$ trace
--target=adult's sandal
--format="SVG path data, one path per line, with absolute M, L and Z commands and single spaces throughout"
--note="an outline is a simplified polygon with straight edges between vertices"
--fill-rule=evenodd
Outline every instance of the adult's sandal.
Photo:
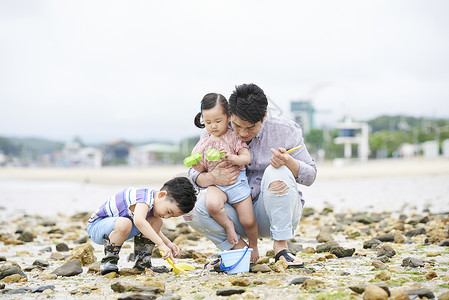
M 275 262 L 277 262 L 280 258 L 281 256 L 284 257 L 287 262 L 288 263 L 292 263 L 294 262 L 296 258 L 293 254 L 292 252 L 287 249 L 283 249 L 276 254 L 275 258 Z M 305 267 L 304 262 L 300 264 L 289 264 L 287 268 L 288 269 L 304 268 Z

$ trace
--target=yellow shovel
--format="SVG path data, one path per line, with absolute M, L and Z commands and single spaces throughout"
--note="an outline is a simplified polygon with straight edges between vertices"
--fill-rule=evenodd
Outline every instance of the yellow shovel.
M 190 271 L 195 270 L 195 267 L 192 266 L 184 263 L 174 264 L 174 263 L 170 257 L 169 256 L 166 260 L 173 268 L 174 273 L 177 274 L 181 273 L 186 274 L 186 271 Z M 163 250 L 162 252 L 161 250 L 160 253 L 163 257 L 164 254 Z

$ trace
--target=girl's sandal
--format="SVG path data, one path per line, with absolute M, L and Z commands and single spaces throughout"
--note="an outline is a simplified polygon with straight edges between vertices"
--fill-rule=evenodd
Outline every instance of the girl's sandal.
M 286 261 L 292 263 L 294 262 L 296 257 L 294 256 L 292 252 L 287 249 L 283 249 L 276 254 L 275 258 L 275 262 L 277 262 L 280 258 L 281 256 L 285 258 Z M 289 264 L 287 268 L 288 269 L 304 268 L 305 266 L 304 262 L 300 264 Z

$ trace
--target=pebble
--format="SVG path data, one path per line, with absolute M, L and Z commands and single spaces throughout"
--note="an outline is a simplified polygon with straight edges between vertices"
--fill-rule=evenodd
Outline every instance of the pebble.
M 53 271 L 52 274 L 54 274 L 58 276 L 74 276 L 82 273 L 83 271 L 82 267 L 81 266 L 81 262 L 77 259 L 71 259 L 71 260 L 67 262 Z
M 386 291 L 380 287 L 376 285 L 367 285 L 365 289 L 363 295 L 363 299 L 366 300 L 388 300 L 388 295 Z
M 396 252 L 393 248 L 388 245 L 384 245 L 378 250 L 377 255 L 379 257 L 384 255 L 390 258 L 397 254 L 396 253 Z
M 251 272 L 255 273 L 259 272 L 263 273 L 267 273 L 272 271 L 271 269 L 268 265 L 264 264 L 256 264 L 251 268 Z
M 391 295 L 390 300 L 409 300 L 410 298 L 408 294 L 402 290 L 398 289 L 391 291 Z
M 236 294 L 243 294 L 245 291 L 245 289 L 241 288 L 221 288 L 216 291 L 216 295 L 219 296 L 230 296 Z
M 335 255 L 339 258 L 348 257 L 352 256 L 355 251 L 355 248 L 350 248 L 336 247 L 332 247 L 330 251 L 330 253 Z
M 408 257 L 403 259 L 402 264 L 403 267 L 424 267 L 424 262 L 418 259 L 410 257 Z

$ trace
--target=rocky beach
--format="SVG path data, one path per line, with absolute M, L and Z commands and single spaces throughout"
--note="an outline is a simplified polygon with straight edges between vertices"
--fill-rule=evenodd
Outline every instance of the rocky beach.
M 275 263 L 270 239 L 261 239 L 259 243 L 260 260 L 250 268 L 250 272 L 229 275 L 204 265 L 217 259 L 219 252 L 212 243 L 194 231 L 180 218 L 166 220 L 163 232 L 181 248 L 181 256 L 175 263 L 186 263 L 197 268 L 184 274 L 175 275 L 169 264 L 159 257 L 157 249 L 153 251 L 153 268 L 140 273 L 132 269 L 133 240 L 125 242 L 120 255 L 119 274 L 111 273 L 102 277 L 99 273 L 99 262 L 103 256 L 103 247 L 90 241 L 85 230 L 87 220 L 94 209 L 123 186 L 148 186 L 156 188 L 172 176 L 185 174 L 185 168 L 178 166 L 147 169 L 28 169 L 0 168 L 0 298 L 6 299 L 262 299 L 449 299 L 449 159 L 410 160 L 396 160 L 336 165 L 328 163 L 318 164 L 318 178 L 311 187 L 301 187 L 307 203 L 294 237 L 289 243 L 289 249 L 305 261 L 305 269 L 289 269 L 281 262 Z

